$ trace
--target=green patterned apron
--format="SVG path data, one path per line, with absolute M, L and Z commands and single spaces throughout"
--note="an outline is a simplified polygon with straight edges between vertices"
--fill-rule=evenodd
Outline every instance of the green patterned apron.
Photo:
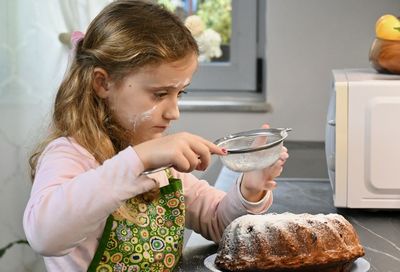
M 159 197 L 147 203 L 140 197 L 131 198 L 127 203 L 129 214 L 136 218 L 135 223 L 124 218 L 116 212 L 108 217 L 104 231 L 97 250 L 93 259 L 87 271 L 105 272 L 114 271 L 122 272 L 145 271 L 172 271 L 178 262 L 182 252 L 185 217 L 185 206 L 181 180 L 173 178 L 168 170 L 169 185 L 161 188 Z

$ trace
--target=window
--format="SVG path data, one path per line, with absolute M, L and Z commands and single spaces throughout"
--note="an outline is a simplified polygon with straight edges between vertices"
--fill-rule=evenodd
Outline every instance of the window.
M 254 1 L 226 0 L 157 0 L 172 10 L 184 20 L 198 42 L 201 51 L 199 68 L 194 77 L 188 93 L 180 103 L 181 110 L 200 111 L 204 110 L 225 111 L 267 111 L 268 107 L 266 103 L 262 82 L 263 72 L 263 65 L 264 27 L 259 28 L 258 25 L 265 26 L 265 0 Z M 205 32 L 210 29 L 218 33 L 221 37 L 219 46 L 221 51 L 219 55 L 215 51 L 205 52 L 214 42 L 212 33 L 206 38 Z M 205 27 L 199 27 L 198 18 L 192 17 L 200 17 Z

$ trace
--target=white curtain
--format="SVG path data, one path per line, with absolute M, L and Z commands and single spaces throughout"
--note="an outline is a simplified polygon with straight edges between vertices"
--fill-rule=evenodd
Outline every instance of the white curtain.
M 69 33 L 76 30 L 85 31 L 90 21 L 110 0 L 36 0 L 0 0 L 0 213 L 1 217 L 0 226 L 0 250 L 12 242 L 25 238 L 22 226 L 22 216 L 29 194 L 31 186 L 28 171 L 28 156 L 33 146 L 46 131 L 51 112 L 51 107 L 56 90 L 62 79 L 66 69 L 69 55 L 69 47 L 59 41 L 59 33 Z M 9 248 L 0 259 L 1 272 L 30 271 L 45 271 L 41 259 L 26 244 L 18 244 Z

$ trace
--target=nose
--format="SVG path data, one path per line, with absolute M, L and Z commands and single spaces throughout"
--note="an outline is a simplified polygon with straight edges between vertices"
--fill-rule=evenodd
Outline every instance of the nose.
M 165 106 L 163 117 L 168 120 L 175 120 L 179 119 L 180 115 L 180 113 L 178 105 L 178 100 L 176 99 L 171 99 L 170 103 L 167 103 Z

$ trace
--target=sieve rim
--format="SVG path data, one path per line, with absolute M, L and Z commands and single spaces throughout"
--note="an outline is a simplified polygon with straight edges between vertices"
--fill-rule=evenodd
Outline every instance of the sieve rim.
M 267 128 L 265 129 L 258 129 L 241 132 L 228 135 L 215 141 L 214 140 L 214 144 L 219 145 L 229 140 L 235 139 L 240 137 L 253 136 L 263 136 L 263 135 L 267 136 L 273 134 L 277 134 L 281 136 L 281 138 L 272 142 L 256 147 L 237 148 L 233 148 L 227 149 L 227 154 L 235 154 L 248 153 L 262 150 L 273 147 L 280 144 L 288 136 L 287 132 L 293 130 L 290 128 Z

